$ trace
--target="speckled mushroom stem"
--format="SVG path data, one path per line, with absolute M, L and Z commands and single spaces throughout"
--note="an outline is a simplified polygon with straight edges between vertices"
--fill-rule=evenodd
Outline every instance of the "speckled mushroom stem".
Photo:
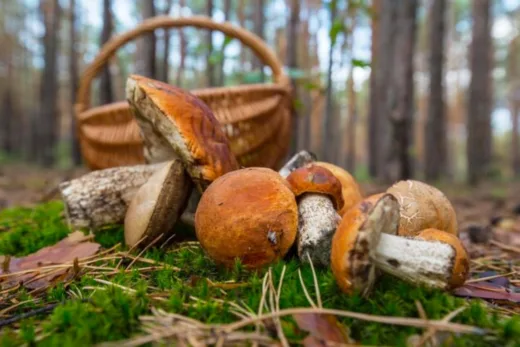
M 85 228 L 94 230 L 109 225 L 122 223 L 129 204 L 137 190 L 159 169 L 165 164 L 163 163 L 148 165 L 124 166 L 90 172 L 78 178 L 63 182 L 58 186 L 65 206 L 66 217 L 70 227 L 74 229 L 81 229 Z
M 373 261 L 379 269 L 414 285 L 422 285 L 435 288 L 446 289 L 450 286 L 450 282 L 452 277 L 456 253 L 454 248 L 449 244 L 437 241 L 431 241 L 393 235 L 382 233 L 380 241 L 373 255 Z
M 328 196 L 321 194 L 308 193 L 301 196 L 298 201 L 299 222 L 297 243 L 298 249 L 298 256 L 301 262 L 308 262 L 309 256 L 313 265 L 326 267 L 330 265 L 331 247 L 332 239 L 341 218 L 336 211 L 332 202 Z

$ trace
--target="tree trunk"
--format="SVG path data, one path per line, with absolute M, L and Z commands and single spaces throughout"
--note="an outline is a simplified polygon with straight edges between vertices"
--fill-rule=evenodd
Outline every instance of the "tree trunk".
M 213 40 L 212 42 L 213 35 L 213 31 L 209 29 L 207 36 L 207 52 L 206 61 L 207 69 L 205 73 L 208 79 L 206 84 L 211 87 L 216 85 L 215 74 L 215 65 L 212 60 L 213 48 Z M 207 0 L 206 11 L 206 15 L 211 18 L 213 14 L 214 4 L 213 0 Z
M 396 23 L 397 36 L 394 48 L 394 64 L 392 68 L 393 76 L 389 82 L 389 96 L 387 100 L 388 114 L 391 120 L 391 129 L 392 139 L 389 147 L 390 151 L 385 168 L 383 177 L 386 182 L 392 182 L 411 178 L 411 159 L 409 153 L 410 149 L 414 108 L 414 85 L 413 80 L 414 66 L 413 61 L 416 38 L 416 22 L 417 0 L 403 0 L 397 10 L 398 19 Z
M 377 94 L 378 89 L 377 70 L 379 62 L 377 59 L 378 55 L 379 36 L 380 36 L 379 26 L 381 13 L 381 1 L 374 1 L 372 5 L 372 32 L 371 55 L 370 91 L 369 101 L 368 130 L 368 146 L 369 172 L 370 176 L 375 177 L 377 176 L 377 154 L 380 147 L 378 137 L 378 108 L 379 102 Z
M 491 35 L 491 8 L 489 0 L 472 1 L 472 15 L 473 19 L 472 40 L 470 51 L 470 63 L 471 77 L 469 91 L 467 122 L 468 133 L 467 142 L 467 158 L 468 162 L 467 173 L 468 184 L 475 185 L 489 173 L 491 158 L 491 80 L 492 58 L 491 54 L 492 50 Z
M 155 33 L 148 33 L 150 34 L 143 35 L 140 42 L 141 47 L 140 50 L 140 65 L 138 69 L 139 73 L 144 76 L 155 79 L 157 78 L 156 65 L 156 40 Z M 153 0 L 149 0 L 147 1 L 143 1 L 141 5 L 142 7 L 142 19 L 145 20 L 149 18 L 154 17 L 156 13 L 155 5 Z
M 431 11 L 429 36 L 430 40 L 430 91 L 428 112 L 428 116 L 425 125 L 425 176 L 427 180 L 436 180 L 446 173 L 447 144 L 446 132 L 447 132 L 444 100 L 443 93 L 444 38 L 445 26 L 446 0 L 433 0 Z
M 519 57 L 518 44 L 520 39 L 520 35 L 517 35 L 510 43 L 507 57 L 508 63 L 507 73 L 509 85 L 509 102 L 511 110 L 512 125 L 511 146 L 512 167 L 514 176 L 516 177 L 520 176 L 520 158 L 518 134 L 518 120 L 520 108 L 520 79 L 518 75 L 518 69 L 520 66 L 518 61 Z
M 346 132 L 347 150 L 346 168 L 354 174 L 356 162 L 356 132 L 358 113 L 356 95 L 354 87 L 354 65 L 351 63 L 347 85 L 348 119 Z M 347 38 L 348 42 L 347 46 L 348 52 L 352 52 L 354 45 L 354 32 L 356 25 L 356 21 L 357 7 L 350 5 L 347 14 L 351 24 L 347 32 L 348 37 Z M 343 136 L 339 137 L 343 139 Z
M 298 48 L 297 44 L 298 40 L 299 27 L 300 21 L 299 17 L 300 15 L 300 0 L 290 0 L 290 16 L 288 28 L 287 47 L 287 60 L 286 65 L 291 69 L 297 69 L 298 65 L 297 56 Z M 289 154 L 287 155 L 291 155 L 296 152 L 298 146 L 299 128 L 299 119 L 297 110 L 294 108 L 291 116 L 291 140 Z M 297 96 L 299 95 L 295 81 L 292 79 L 293 95 Z
M 218 79 L 217 81 L 217 85 L 219 86 L 223 86 L 225 81 L 224 62 L 225 58 L 224 53 L 224 47 L 222 51 L 222 56 L 219 62 L 219 64 L 217 74 Z M 224 0 L 224 21 L 230 21 L 231 4 L 231 0 Z
M 182 28 L 178 28 L 179 34 L 180 56 L 179 68 L 178 66 L 178 68 L 176 78 L 176 85 L 180 87 L 182 85 L 184 68 L 185 68 L 186 45 L 186 44 L 184 32 Z M 181 8 L 185 7 L 185 0 L 179 0 L 179 4 Z
M 160 79 L 163 81 L 167 83 L 169 80 L 169 63 L 168 61 L 170 52 L 169 47 L 170 49 L 170 32 L 167 28 L 164 31 L 164 49 L 161 73 Z M 172 0 L 166 0 L 165 8 L 163 12 L 164 15 L 168 15 L 172 6 L 173 2 Z
M 333 142 L 334 140 L 334 114 L 333 91 L 332 79 L 333 55 L 334 42 L 330 42 L 329 51 L 327 77 L 326 105 L 323 120 L 322 135 L 320 155 L 321 160 L 327 161 L 332 163 L 335 159 Z M 330 7 L 330 21 L 331 27 L 335 21 L 337 9 L 337 0 L 332 0 Z
M 42 164 L 47 167 L 53 165 L 55 161 L 55 148 L 57 143 L 58 121 L 57 92 L 58 92 L 57 69 L 58 37 L 59 31 L 60 9 L 58 0 L 42 0 L 42 7 L 45 26 L 44 43 L 44 67 L 40 85 L 40 98 L 41 106 L 37 129 L 38 135 L 38 147 L 41 153 L 40 158 Z
M 260 38 L 264 38 L 264 26 L 265 22 L 264 11 L 264 6 L 265 0 L 257 0 L 253 3 L 255 4 L 253 19 L 254 23 L 254 33 L 260 37 Z M 253 71 L 260 71 L 260 80 L 262 83 L 265 79 L 263 68 L 263 64 L 258 57 L 254 56 L 253 59 Z
M 69 7 L 70 14 L 69 35 L 70 42 L 69 51 L 69 71 L 71 99 L 70 104 L 70 108 L 71 126 L 70 130 L 71 154 L 72 161 L 75 166 L 80 165 L 82 161 L 82 157 L 77 135 L 77 130 L 76 119 L 74 110 L 74 106 L 76 102 L 76 94 L 78 87 L 78 68 L 77 63 L 78 55 L 77 57 L 76 20 L 76 0 L 70 0 Z
M 100 85 L 99 92 L 99 101 L 101 105 L 112 103 L 114 99 L 112 85 L 112 81 L 109 66 L 108 64 L 105 64 L 102 70 L 101 75 Z M 103 0 L 103 24 L 100 41 L 100 46 L 102 46 L 110 39 L 113 27 L 113 20 L 111 8 L 111 0 Z

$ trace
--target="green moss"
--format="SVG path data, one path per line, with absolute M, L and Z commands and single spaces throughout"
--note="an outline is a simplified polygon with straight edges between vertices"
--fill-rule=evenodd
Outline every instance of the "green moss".
M 249 272 L 238 262 L 229 270 L 217 268 L 199 247 L 188 246 L 177 249 L 151 249 L 142 256 L 157 262 L 161 269 L 144 274 L 137 269 L 151 264 L 134 263 L 129 271 L 130 260 L 124 261 L 115 275 L 100 278 L 131 289 L 129 291 L 99 283 L 88 273 L 68 287 L 58 285 L 50 289 L 40 302 L 20 307 L 15 313 L 51 303 L 60 303 L 51 313 L 23 320 L 18 330 L 4 328 L 0 334 L 0 344 L 13 346 L 33 341 L 39 336 L 44 336 L 39 345 L 81 346 L 128 338 L 140 332 L 139 315 L 149 314 L 152 305 L 170 312 L 182 314 L 207 323 L 227 323 L 237 320 L 230 309 L 231 301 L 256 312 L 260 302 L 265 271 Z M 438 319 L 468 302 L 441 291 L 415 287 L 388 276 L 382 276 L 367 300 L 356 294 L 349 296 L 343 294 L 337 286 L 329 269 L 317 269 L 319 288 L 324 307 L 380 315 L 406 317 L 419 317 L 415 301 L 419 301 L 430 319 Z M 61 204 L 52 202 L 29 209 L 13 209 L 0 212 L 0 226 L 8 226 L 0 235 L 0 253 L 22 255 L 54 243 L 69 232 L 61 219 Z M 471 300 L 468 307 L 452 321 L 472 325 L 491 330 L 486 336 L 466 335 L 453 336 L 453 346 L 515 346 L 520 339 L 520 318 L 502 318 L 490 312 L 481 300 Z M 312 298 L 316 301 L 311 268 L 300 264 L 296 259 L 287 259 L 270 267 L 276 287 L 285 265 L 284 279 L 280 300 L 280 308 L 309 307 L 300 283 L 299 270 Z M 363 344 L 405 346 L 408 336 L 420 333 L 424 330 L 394 325 L 378 324 L 359 320 L 342 318 L 342 322 L 349 327 L 353 338 Z M 106 248 L 124 240 L 122 227 L 114 227 L 97 234 L 95 239 Z M 289 339 L 302 338 L 294 322 L 288 316 L 282 324 Z M 230 281 L 241 285 L 232 289 L 219 288 L 219 284 Z M 27 300 L 30 296 L 21 290 L 19 297 Z M 152 299 L 150 294 L 162 297 L 161 301 Z

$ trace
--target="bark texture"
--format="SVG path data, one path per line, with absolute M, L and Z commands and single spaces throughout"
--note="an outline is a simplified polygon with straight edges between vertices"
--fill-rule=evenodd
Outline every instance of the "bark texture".
M 429 36 L 430 40 L 430 91 L 428 113 L 424 131 L 425 137 L 425 176 L 427 180 L 436 180 L 446 173 L 447 159 L 447 132 L 445 108 L 443 92 L 444 39 L 445 27 L 446 0 L 433 0 L 431 11 Z
M 379 146 L 378 135 L 378 108 L 379 102 L 377 93 L 378 89 L 377 87 L 378 83 L 377 76 L 378 72 L 377 68 L 379 64 L 378 54 L 379 36 L 380 35 L 379 26 L 381 11 L 381 1 L 374 1 L 372 4 L 372 24 L 371 59 L 370 88 L 370 101 L 368 113 L 368 135 L 367 133 L 368 145 L 369 173 L 372 177 L 377 177 L 377 154 Z
M 123 222 L 128 207 L 133 197 L 140 187 L 159 169 L 163 167 L 164 163 L 159 164 L 117 167 L 103 170 L 94 171 L 79 178 L 64 182 L 58 186 L 64 203 L 68 222 L 71 228 L 78 229 L 86 228 L 95 230 L 108 225 L 119 224 Z
M 471 77 L 469 91 L 467 122 L 467 129 L 468 133 L 467 142 L 467 179 L 469 184 L 476 184 L 488 175 L 491 162 L 491 80 L 492 59 L 491 26 L 491 11 L 490 0 L 471 1 L 472 7 L 473 26 L 472 35 L 472 41 L 470 49 L 470 61 Z
M 138 51 L 139 53 L 137 70 L 139 74 L 147 77 L 157 79 L 156 58 L 156 38 L 155 33 L 150 33 L 145 35 L 140 38 Z M 143 1 L 141 4 L 142 19 L 144 20 L 156 16 L 156 11 L 154 1 L 151 0 L 147 1 Z
M 69 34 L 70 38 L 69 47 L 69 66 L 70 88 L 70 111 L 71 126 L 70 130 L 71 152 L 72 161 L 74 165 L 79 165 L 82 161 L 82 157 L 77 134 L 76 116 L 75 118 L 74 106 L 76 102 L 76 94 L 79 82 L 78 73 L 78 62 L 76 30 L 77 22 L 76 0 L 70 0 L 69 6 L 70 16 Z
M 291 69 L 298 69 L 298 62 L 297 58 L 298 46 L 297 47 L 300 19 L 299 21 L 300 11 L 300 0 L 290 0 L 290 16 L 287 34 L 287 60 L 286 65 Z M 300 137 L 299 128 L 300 119 L 296 110 L 294 108 L 291 117 L 292 127 L 291 125 L 292 133 L 289 154 L 295 153 L 298 147 L 299 135 Z M 294 80 L 292 80 L 293 93 L 297 97 L 299 94 Z
M 111 75 L 109 65 L 105 64 L 102 70 L 101 74 L 101 78 L 99 92 L 99 102 L 103 105 L 108 104 L 113 102 L 114 98 Z M 104 45 L 110 38 L 112 33 L 113 27 L 113 19 L 111 7 L 111 0 L 103 0 L 103 25 L 101 33 L 100 42 L 100 47 Z

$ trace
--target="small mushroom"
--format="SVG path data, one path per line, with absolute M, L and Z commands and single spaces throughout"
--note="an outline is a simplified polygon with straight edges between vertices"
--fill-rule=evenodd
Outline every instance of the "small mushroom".
M 211 182 L 225 173 L 239 169 L 239 165 L 230 148 L 229 142 L 220 124 L 209 107 L 198 98 L 187 91 L 159 81 L 136 75 L 132 75 L 127 79 L 126 90 L 126 96 L 133 114 L 140 128 L 144 144 L 145 158 L 151 163 L 166 161 L 179 158 L 193 181 L 198 191 L 202 193 Z
M 332 239 L 331 256 L 331 269 L 338 285 L 343 292 L 350 294 L 358 290 L 363 296 L 367 296 L 370 292 L 377 277 L 377 272 L 373 260 L 376 249 L 383 233 L 392 233 L 396 235 L 399 221 L 399 206 L 397 200 L 391 194 L 376 194 L 366 198 L 348 210 L 343 217 Z
M 440 230 L 429 228 L 420 232 L 414 237 L 396 236 L 400 219 L 399 214 L 400 205 L 393 195 L 387 193 L 374 195 L 364 200 L 349 210 L 343 218 L 334 236 L 331 255 L 332 269 L 337 282 L 340 287 L 344 292 L 351 293 L 355 289 L 360 290 L 364 295 L 368 294 L 376 276 L 375 268 L 413 284 L 442 289 L 449 289 L 457 287 L 463 284 L 469 272 L 469 259 L 461 241 L 454 235 Z
M 395 196 L 399 202 L 400 208 L 400 222 L 398 235 L 405 236 L 416 236 L 420 232 L 428 228 L 433 228 L 445 231 L 458 236 L 458 228 L 456 214 L 452 205 L 445 195 L 441 191 L 434 187 L 423 182 L 412 180 L 399 181 L 385 191 Z
M 230 268 L 238 257 L 245 267 L 252 269 L 262 267 L 283 258 L 295 241 L 298 224 L 298 211 L 295 197 L 280 174 L 268 168 L 245 168 L 230 172 L 216 179 L 202 195 L 195 216 L 195 228 L 197 238 L 208 256 L 218 264 Z
M 321 166 L 309 164 L 293 171 L 286 179 L 292 191 L 297 198 L 299 217 L 297 244 L 297 250 L 298 256 L 302 262 L 307 262 L 309 257 L 316 266 L 328 266 L 330 263 L 330 256 L 331 240 L 341 218 L 337 212 L 343 207 L 342 187 L 340 181 L 327 169 Z
M 353 206 L 363 199 L 362 191 L 358 184 L 352 175 L 348 172 L 342 168 L 336 165 L 326 162 L 315 162 L 315 165 L 321 166 L 327 169 L 332 172 L 341 183 L 342 189 L 342 194 L 344 202 L 343 208 L 339 211 L 339 215 L 342 216 Z
M 145 184 L 141 186 L 131 201 L 125 216 L 124 225 L 124 229 L 125 243 L 130 247 L 136 245 L 143 237 L 147 238 L 145 243 L 149 243 L 162 233 L 169 234 L 186 207 L 192 188 L 192 184 L 179 159 L 167 162 L 165 166 L 152 175 Z

